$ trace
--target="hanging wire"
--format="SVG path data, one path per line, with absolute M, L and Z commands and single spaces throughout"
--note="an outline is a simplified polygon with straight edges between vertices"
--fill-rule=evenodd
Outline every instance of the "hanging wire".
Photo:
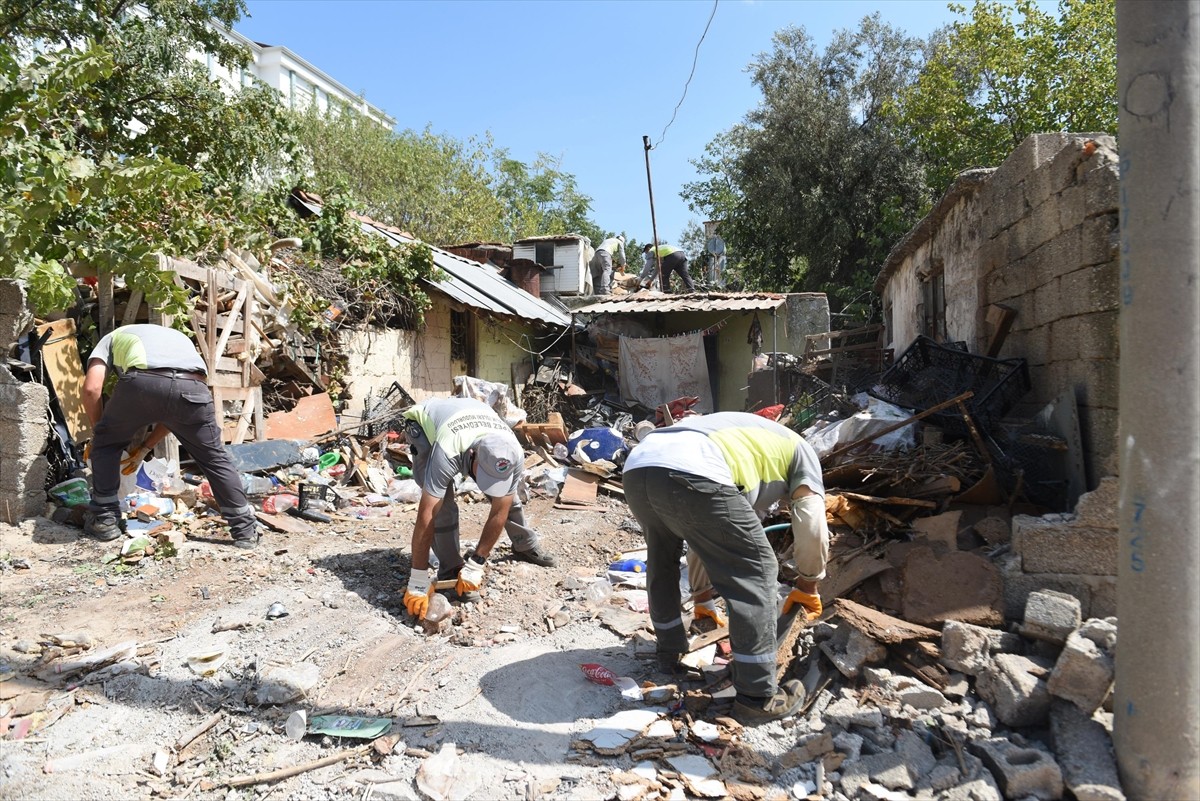
M 654 145 L 655 150 L 665 138 L 666 133 L 676 119 L 676 116 L 686 97 L 689 86 L 695 72 L 697 66 L 700 47 L 705 39 L 710 27 L 718 6 L 720 0 L 714 0 L 711 12 L 703 32 L 695 48 L 693 63 L 688 77 L 685 83 L 680 101 L 677 103 L 669 121 L 663 130 L 658 141 Z

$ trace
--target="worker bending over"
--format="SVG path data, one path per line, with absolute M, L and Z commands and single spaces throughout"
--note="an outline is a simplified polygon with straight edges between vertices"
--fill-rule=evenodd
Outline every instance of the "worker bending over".
M 476 600 L 483 584 L 485 564 L 502 531 L 507 531 L 512 541 L 514 558 L 542 566 L 553 566 L 556 560 L 539 547 L 539 534 L 526 524 L 518 491 L 524 472 L 524 452 L 510 427 L 488 405 L 471 398 L 429 399 L 406 410 L 406 436 L 412 454 L 414 478 L 422 490 L 412 537 L 412 570 L 404 597 L 405 608 L 417 618 L 424 618 L 433 590 L 428 571 L 431 546 L 439 561 L 438 581 L 457 578 L 455 592 L 462 601 Z M 455 476 L 471 477 L 492 503 L 477 546 L 464 560 L 460 549 L 459 516 L 455 496 Z
M 786 615 L 798 604 L 806 620 L 815 620 L 823 610 L 816 586 L 825 575 L 829 538 L 825 517 L 822 472 L 816 453 L 801 436 L 779 424 L 745 412 L 725 412 L 688 418 L 648 434 L 627 459 L 622 480 L 627 503 L 641 525 L 647 541 L 647 582 L 651 619 L 657 636 L 660 667 L 674 671 L 688 646 L 679 605 L 679 561 L 684 541 L 703 563 L 713 586 L 726 602 L 733 656 L 732 673 L 736 693 L 734 716 L 747 726 L 795 714 L 804 701 L 802 686 L 795 680 L 779 689 L 776 680 L 778 561 L 760 522 L 774 502 L 788 503 L 791 512 L 796 569 L 800 575 L 783 606 Z

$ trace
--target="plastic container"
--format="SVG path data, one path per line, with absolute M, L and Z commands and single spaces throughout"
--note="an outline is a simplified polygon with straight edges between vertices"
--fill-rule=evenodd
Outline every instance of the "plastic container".
M 325 471 L 337 464 L 340 460 L 340 454 L 334 450 L 321 455 L 318 461 L 317 471 Z
M 606 579 L 598 579 L 587 587 L 584 593 L 584 599 L 586 604 L 590 606 L 597 607 L 602 606 L 608 603 L 612 596 L 613 592 L 610 582 Z
M 395 475 L 400 478 L 409 478 L 413 477 L 413 472 L 409 466 L 401 465 L 396 468 Z
M 299 504 L 299 499 L 296 495 L 290 494 L 277 494 L 268 496 L 262 503 L 262 509 L 265 513 L 272 514 L 279 514 L 283 513 Z
M 646 572 L 646 562 L 636 559 L 626 559 L 610 564 L 609 569 L 613 571 L 630 572 Z
M 277 484 L 269 478 L 245 474 L 241 474 L 241 480 L 242 486 L 245 493 L 248 497 L 264 497 L 274 492 Z
M 49 491 L 50 495 L 69 507 L 87 505 L 90 501 L 90 493 L 87 481 L 83 478 L 73 478 L 55 485 Z
M 156 507 L 160 516 L 166 516 L 174 513 L 175 509 L 175 503 L 170 499 L 160 497 L 152 493 L 144 492 L 131 495 L 128 499 L 131 513 L 138 508 L 145 505 Z

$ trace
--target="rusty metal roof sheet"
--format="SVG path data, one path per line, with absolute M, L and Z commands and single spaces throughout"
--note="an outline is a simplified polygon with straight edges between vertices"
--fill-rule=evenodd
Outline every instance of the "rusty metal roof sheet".
M 565 328 L 571 326 L 571 318 L 569 314 L 529 294 L 498 274 L 495 269 L 431 246 L 434 264 L 444 273 L 443 279 L 426 282 L 428 286 L 441 292 L 458 302 L 479 310 L 496 314 L 536 321 L 541 323 Z M 359 220 L 364 230 L 396 243 L 417 241 L 398 229 L 360 216 Z M 323 208 L 311 198 L 297 198 L 311 213 L 320 214 Z
M 786 303 L 786 295 L 762 292 L 750 293 L 695 293 L 680 295 L 670 295 L 654 292 L 639 292 L 634 294 L 607 297 L 576 309 L 575 313 L 598 314 L 708 311 L 744 311 L 777 309 Z

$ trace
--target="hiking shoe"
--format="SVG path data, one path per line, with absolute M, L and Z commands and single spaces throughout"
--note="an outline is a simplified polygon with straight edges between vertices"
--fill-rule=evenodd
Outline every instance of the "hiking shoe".
M 260 538 L 256 536 L 251 538 L 245 538 L 233 539 L 232 544 L 237 548 L 245 550 L 254 550 L 257 546 Z
M 512 553 L 513 558 L 522 561 L 544 567 L 554 567 L 556 563 L 555 557 L 544 550 L 540 546 L 536 546 L 528 550 L 514 550 Z
M 800 680 L 787 681 L 771 698 L 759 698 L 737 694 L 732 711 L 732 717 L 744 726 L 755 726 L 782 719 L 797 713 L 803 705 L 806 695 Z
M 120 537 L 125 532 L 125 520 L 115 512 L 94 512 L 88 511 L 85 515 L 83 530 L 85 535 L 102 542 L 112 541 Z

